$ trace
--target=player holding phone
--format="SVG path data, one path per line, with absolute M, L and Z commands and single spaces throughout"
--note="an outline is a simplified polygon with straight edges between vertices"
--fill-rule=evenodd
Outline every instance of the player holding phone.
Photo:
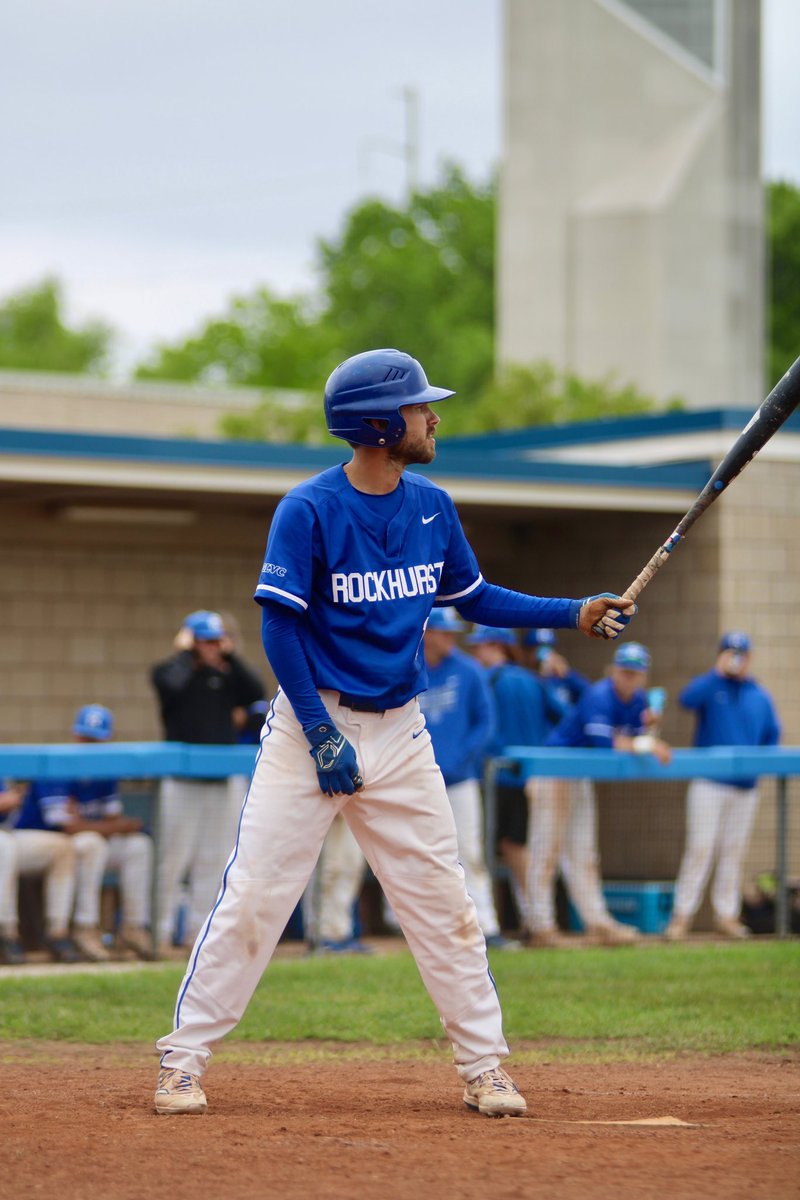
M 711 897 L 715 929 L 726 937 L 743 938 L 750 932 L 739 920 L 741 905 L 741 869 L 758 803 L 758 779 L 744 778 L 730 781 L 694 779 L 688 788 L 686 802 L 686 844 L 676 885 L 673 917 L 664 935 L 670 940 L 679 940 L 687 934 L 698 909 L 715 859 L 716 868 Z M 714 669 L 692 680 L 679 696 L 680 705 L 696 713 L 695 747 L 776 745 L 779 740 L 780 727 L 771 696 L 749 673 L 752 647 L 750 639 L 744 632 L 732 631 L 722 636 Z

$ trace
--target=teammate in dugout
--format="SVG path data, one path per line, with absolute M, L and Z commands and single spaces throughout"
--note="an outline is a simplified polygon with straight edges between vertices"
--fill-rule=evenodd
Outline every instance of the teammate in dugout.
M 669 940 L 679 940 L 687 935 L 700 904 L 713 866 L 716 861 L 711 897 L 715 930 L 728 938 L 745 938 L 751 931 L 740 921 L 742 866 L 758 804 L 758 779 L 750 778 L 722 781 L 700 778 L 691 781 L 686 795 L 686 843 L 676 884 L 673 915 L 665 934 Z M 732 631 L 722 636 L 714 668 L 692 680 L 679 695 L 680 704 L 696 714 L 694 746 L 771 746 L 780 742 L 780 724 L 771 695 L 749 674 L 752 645 L 747 633 Z
M 537 779 L 529 829 L 528 901 L 533 943 L 540 946 L 558 946 L 562 942 L 556 926 L 554 887 L 556 875 L 560 869 L 571 898 L 588 934 L 604 945 L 632 943 L 637 935 L 631 926 L 616 921 L 608 910 L 600 880 L 596 799 L 591 779 Z M 672 755 L 669 745 L 650 731 L 653 720 L 645 687 L 651 663 L 650 651 L 639 643 L 629 642 L 616 649 L 609 677 L 589 687 L 546 739 L 547 746 L 609 748 L 654 756 L 660 762 L 666 764 Z
M 453 605 L 469 620 L 511 627 L 578 628 L 589 637 L 598 622 L 615 638 L 636 610 L 633 603 L 607 593 L 582 600 L 540 598 L 510 591 L 485 582 L 449 495 L 424 476 L 404 469 L 433 461 L 438 417 L 432 406 L 454 393 L 429 385 L 420 363 L 405 353 L 389 348 L 361 353 L 339 365 L 326 384 L 324 402 L 329 431 L 352 445 L 352 458 L 295 487 L 277 505 L 255 598 L 263 607 L 263 643 L 279 686 L 266 720 L 253 777 L 217 900 L 198 936 L 177 997 L 173 1030 L 157 1042 L 162 1058 L 155 1099 L 159 1114 L 203 1112 L 208 1104 L 200 1082 L 211 1057 L 210 1046 L 237 1025 L 310 876 L 329 826 L 342 811 L 397 916 L 452 1045 L 467 1105 L 487 1115 L 523 1114 L 527 1104 L 500 1064 L 508 1053 L 498 998 L 474 904 L 467 894 L 451 809 L 417 697 L 426 686 L 422 636 L 433 605 Z
M 487 947 L 500 950 L 519 949 L 520 943 L 506 938 L 501 931 L 486 860 L 483 832 L 483 805 L 480 784 L 482 765 L 487 746 L 495 731 L 494 705 L 484 671 L 472 658 L 457 647 L 457 637 L 465 628 L 454 609 L 436 608 L 430 614 L 424 637 L 425 664 L 428 676 L 428 689 L 420 695 L 420 704 L 432 741 L 435 757 L 443 777 L 454 816 L 460 861 L 464 869 L 467 890 L 474 902 Z

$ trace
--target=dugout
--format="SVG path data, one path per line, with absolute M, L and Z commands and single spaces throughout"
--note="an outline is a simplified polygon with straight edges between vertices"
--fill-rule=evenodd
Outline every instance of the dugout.
M 0 742 L 66 741 L 73 709 L 81 702 L 100 701 L 114 709 L 120 741 L 158 739 L 157 708 L 148 678 L 150 664 L 168 655 L 180 620 L 191 609 L 209 607 L 232 613 L 241 627 L 245 657 L 261 662 L 258 610 L 252 600 L 271 514 L 281 495 L 299 480 L 346 457 L 346 450 L 149 435 L 147 404 L 140 404 L 140 433 L 118 432 L 106 416 L 107 432 L 70 429 L 68 404 L 56 428 L 37 425 L 35 404 L 11 390 L 0 385 L 0 592 L 6 628 Z M 454 496 L 487 579 L 525 590 L 566 596 L 624 587 L 672 530 L 750 415 L 738 410 L 709 410 L 632 417 L 468 438 L 442 437 L 432 474 Z M 688 677 L 709 667 L 721 629 L 748 629 L 756 644 L 755 672 L 777 699 L 787 744 L 800 744 L 800 630 L 796 616 L 800 603 L 800 417 L 794 416 L 722 499 L 700 521 L 644 595 L 635 635 L 654 652 L 653 680 L 669 692 L 664 734 L 675 745 L 688 745 L 691 725 L 674 700 Z M 676 784 L 658 806 L 657 835 L 650 837 L 635 798 L 619 794 L 604 809 L 602 852 L 606 876 L 671 878 L 682 839 L 680 786 Z M 611 648 L 564 632 L 562 646 L 578 669 L 597 679 L 610 661 Z M 771 806 L 763 804 L 760 820 L 769 843 Z

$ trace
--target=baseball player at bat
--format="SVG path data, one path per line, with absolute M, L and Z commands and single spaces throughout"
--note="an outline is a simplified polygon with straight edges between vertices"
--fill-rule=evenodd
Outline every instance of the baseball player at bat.
M 255 599 L 263 608 L 263 644 L 279 685 L 265 721 L 258 757 L 216 903 L 198 935 L 178 994 L 172 1031 L 157 1042 L 162 1058 L 154 1106 L 159 1114 L 202 1112 L 208 1107 L 201 1083 L 215 1043 L 238 1023 L 312 872 L 330 824 L 342 812 L 399 920 L 450 1042 L 468 1106 L 488 1116 L 524 1114 L 527 1104 L 500 1064 L 508 1053 L 497 992 L 488 967 L 486 946 L 460 864 L 452 812 L 417 697 L 427 686 L 422 637 L 433 606 L 454 606 L 467 620 L 493 626 L 574 628 L 589 636 L 600 622 L 615 637 L 635 612 L 635 605 L 611 594 L 574 599 L 543 598 L 509 591 L 484 580 L 449 495 L 425 477 L 404 468 L 433 461 L 438 415 L 433 406 L 455 393 L 429 384 L 421 365 L 406 353 L 388 349 L 364 352 L 341 363 L 326 383 L 324 401 L 328 430 L 352 446 L 352 458 L 298 485 L 281 500 L 273 519 Z

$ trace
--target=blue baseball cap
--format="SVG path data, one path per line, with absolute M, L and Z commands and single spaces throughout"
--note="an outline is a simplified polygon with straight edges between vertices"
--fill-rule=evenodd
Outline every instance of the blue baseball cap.
M 183 622 L 184 626 L 189 629 L 196 641 L 212 641 L 221 640 L 225 635 L 225 630 L 222 618 L 218 613 L 205 610 L 198 610 L 188 615 Z
M 74 735 L 87 737 L 99 741 L 106 741 L 112 736 L 114 720 L 112 712 L 104 706 L 97 704 L 92 704 L 81 707 L 77 712 L 72 729 Z
M 651 655 L 645 646 L 636 642 L 629 642 L 619 646 L 614 655 L 613 660 L 614 665 L 628 670 L 647 671 L 651 665 Z
M 729 631 L 724 634 L 721 639 L 719 645 L 719 651 L 732 650 L 742 653 L 746 653 L 750 651 L 752 647 L 751 639 L 746 633 L 739 631 Z
M 522 639 L 522 644 L 527 647 L 554 647 L 556 644 L 556 635 L 554 630 L 550 629 L 529 629 L 524 632 Z
M 451 607 L 445 608 L 434 608 L 431 612 L 426 626 L 426 630 L 436 630 L 453 633 L 458 633 L 464 630 L 465 626 L 459 617 L 455 609 Z
M 507 628 L 493 627 L 481 625 L 475 625 L 472 631 L 465 640 L 467 644 L 474 645 L 482 643 L 495 643 L 512 646 L 516 645 L 516 639 L 513 630 Z

